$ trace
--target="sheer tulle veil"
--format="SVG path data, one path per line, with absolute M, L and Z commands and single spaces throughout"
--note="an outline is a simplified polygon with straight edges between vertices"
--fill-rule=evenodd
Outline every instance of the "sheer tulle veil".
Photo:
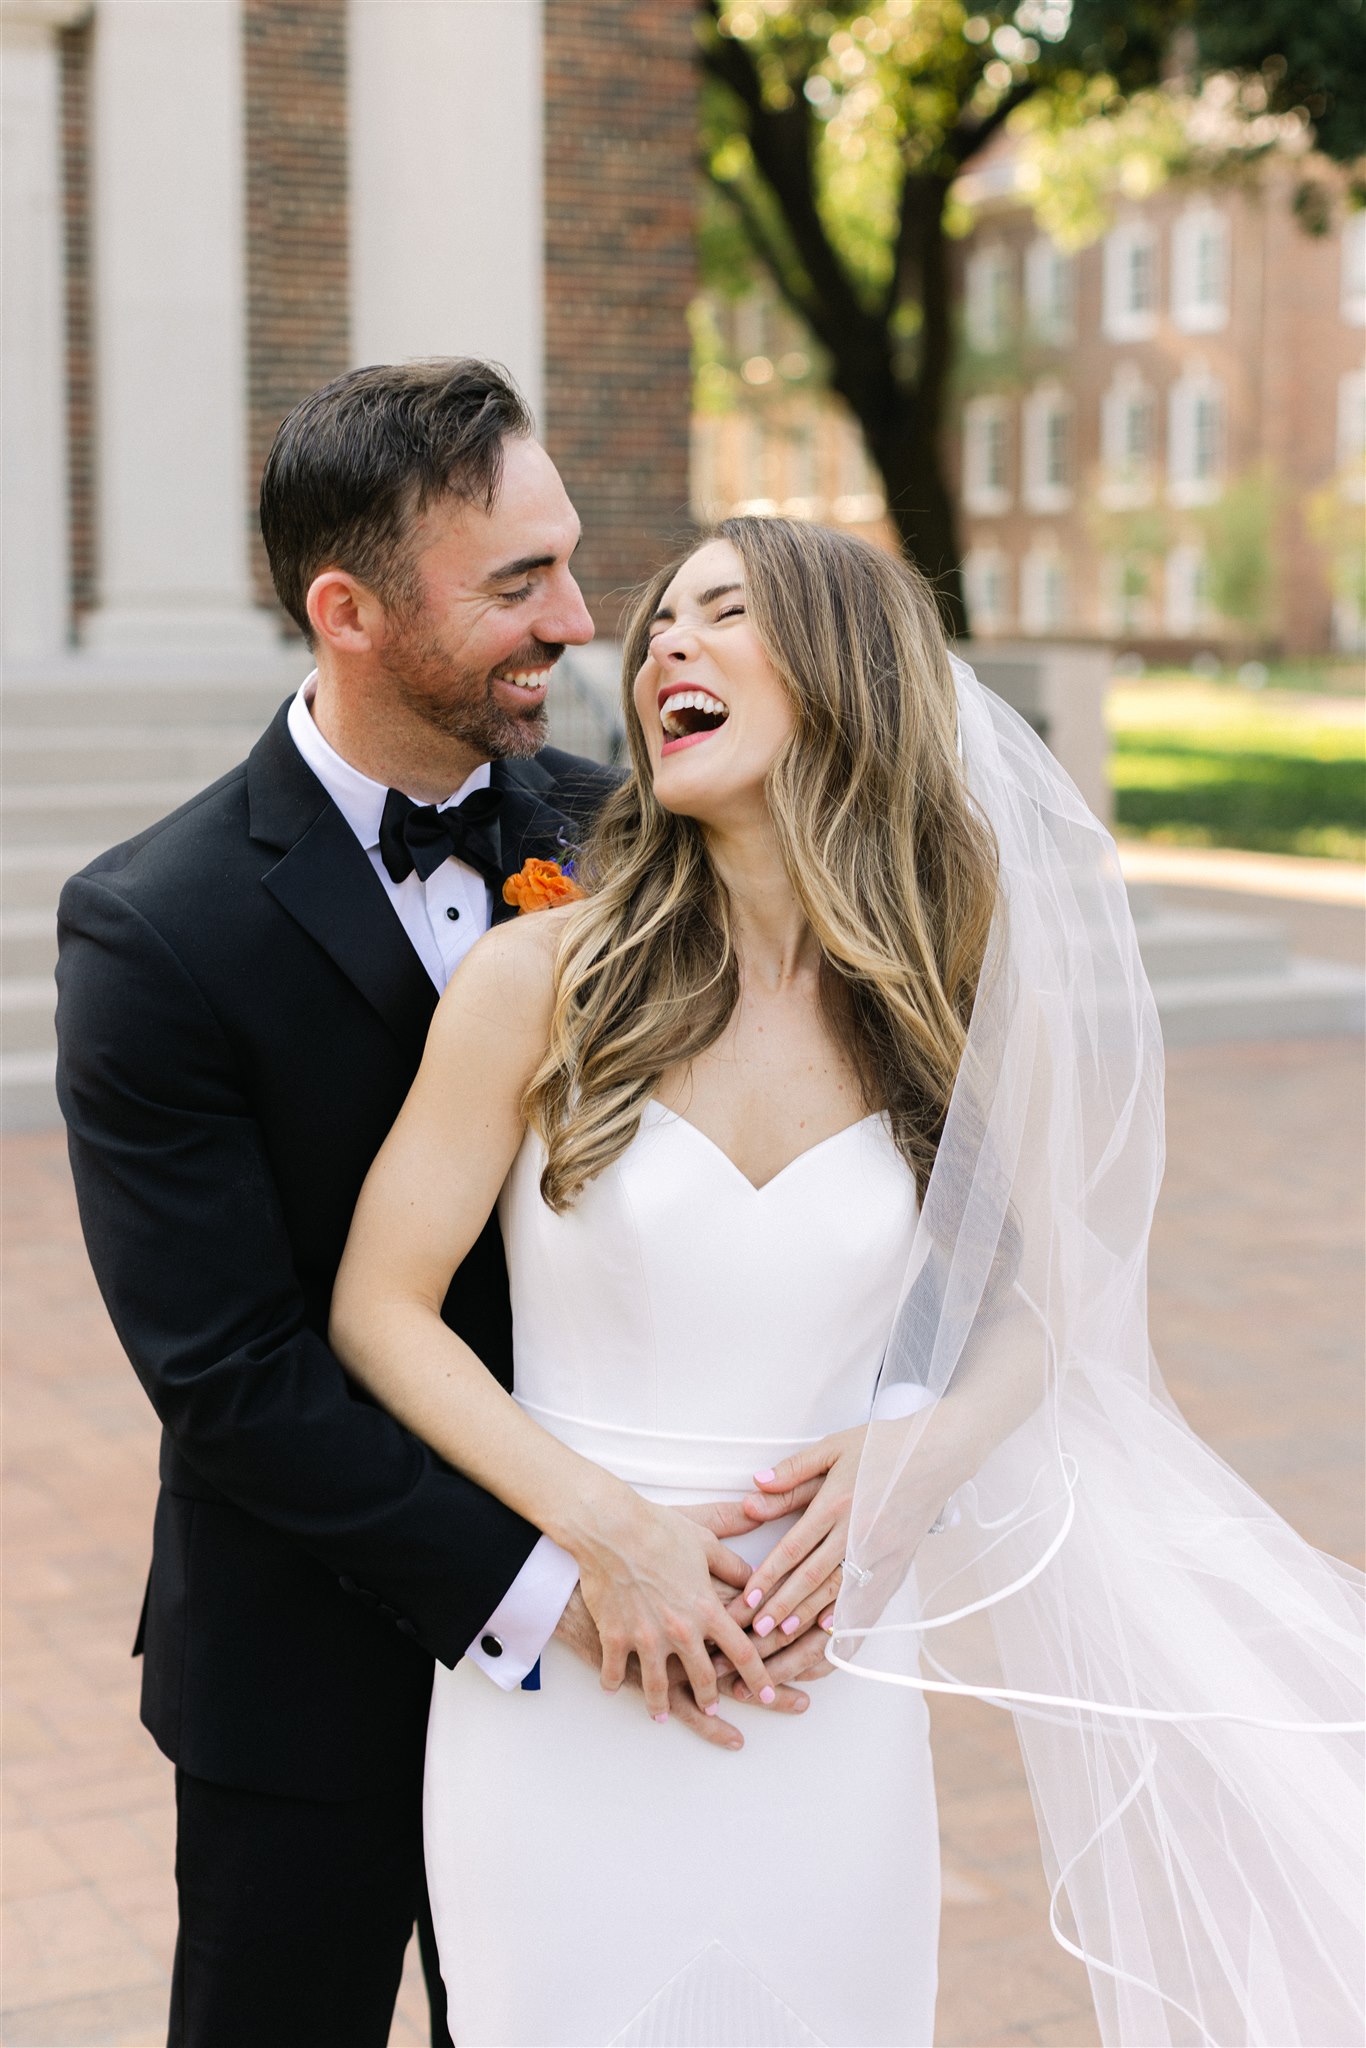
M 1033 731 L 954 660 L 965 776 L 1000 845 L 1000 898 L 955 1094 L 922 1208 L 859 1477 L 831 1655 L 859 1678 L 972 1695 L 1015 1716 L 1048 1872 L 1055 1937 L 1087 1964 L 1105 2043 L 1341 2048 L 1363 2041 L 1362 1585 L 1359 1575 L 1309 1546 L 1191 1432 L 1168 1398 L 1147 1340 L 1147 1242 L 1163 1164 L 1163 1047 L 1112 842 Z M 1296 1361 L 1287 1357 L 1285 1401 L 1293 1412 Z

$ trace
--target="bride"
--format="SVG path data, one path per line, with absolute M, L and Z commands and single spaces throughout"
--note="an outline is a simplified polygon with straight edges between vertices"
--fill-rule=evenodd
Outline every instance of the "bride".
M 1344 1882 L 1341 1729 L 1347 1636 L 1319 1560 L 1274 1518 L 1209 1494 L 1210 1453 L 1181 1437 L 1150 1364 L 1137 1290 L 1156 1180 L 1148 1170 L 1161 1049 L 1099 829 L 1030 735 L 949 658 L 929 590 L 908 567 L 845 535 L 779 520 L 733 519 L 647 589 L 625 636 L 632 776 L 606 807 L 583 862 L 584 900 L 495 928 L 472 952 L 440 1005 L 416 1085 L 363 1190 L 333 1301 L 333 1343 L 355 1377 L 442 1455 L 572 1552 L 601 1642 L 601 1680 L 557 1640 L 545 1652 L 541 1690 L 504 1694 L 464 1666 L 436 1673 L 425 1788 L 428 1876 L 454 2037 L 468 2043 L 930 2043 L 933 2027 L 939 1860 L 924 1688 L 968 1690 L 1041 1724 L 1025 1748 L 1046 1845 L 1091 1970 L 1109 2040 L 1328 2042 L 1351 2002 L 1352 1900 L 1339 1927 L 1319 1863 Z M 733 1764 L 667 1724 L 683 1686 L 712 1715 L 727 1685 L 774 1705 L 756 1643 L 814 1620 L 835 1631 L 838 1665 L 803 1717 L 761 1712 Z M 509 1260 L 516 1394 L 507 1397 L 440 1317 L 450 1278 L 496 1203 Z M 688 1505 L 755 1494 L 743 1592 L 711 1578 L 716 1549 Z M 1147 1627 L 1151 1587 L 1186 1621 L 1203 1600 L 1198 1635 Z M 1239 1540 L 1191 1559 L 1195 1511 Z M 1296 1685 L 1267 1687 L 1264 1660 L 1293 1639 Z M 1171 1734 L 1190 1806 L 1161 1806 Z M 1233 1811 L 1254 1779 L 1261 1865 Z M 1124 1467 L 1152 1447 L 1138 1499 Z M 1236 1724 L 1236 1759 L 1204 1731 Z M 1218 1824 L 1193 1819 L 1209 1782 Z M 1253 1539 L 1278 1567 L 1269 1593 Z

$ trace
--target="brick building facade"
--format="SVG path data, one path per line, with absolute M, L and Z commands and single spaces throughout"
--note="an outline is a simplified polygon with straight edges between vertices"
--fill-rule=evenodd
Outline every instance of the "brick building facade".
M 280 417 L 297 398 L 353 363 L 467 351 L 505 362 L 524 387 L 584 519 L 583 586 L 601 631 L 616 628 L 622 592 L 655 565 L 687 519 L 690 373 L 686 310 L 695 286 L 693 196 L 696 98 L 690 10 L 668 0 L 124 0 L 0 0 L 5 66 L 7 488 L 5 653 L 21 663 L 95 655 L 248 656 L 275 643 L 282 629 L 255 529 L 256 479 Z
M 1152 658 L 1208 652 L 1312 654 L 1363 645 L 1359 569 L 1363 462 L 1366 215 L 1340 205 L 1325 234 L 1307 234 L 1292 210 L 1293 167 L 1270 165 L 1256 181 L 1199 185 L 1176 180 L 1145 200 L 1121 206 L 1105 238 L 1069 256 L 1038 231 L 1005 153 L 979 175 L 974 232 L 955 249 L 955 284 L 963 310 L 962 388 L 948 447 L 960 505 L 966 593 L 978 636 L 1108 637 Z
M 1152 658 L 1342 651 L 1366 646 L 1362 560 L 1366 215 L 1340 200 L 1324 234 L 1306 233 L 1291 205 L 1296 166 L 1270 164 L 1255 182 L 1168 186 L 1143 202 L 1124 204 L 1104 240 L 1070 255 L 1042 235 L 1015 184 L 1008 144 L 959 187 L 976 212 L 974 232 L 954 246 L 950 275 L 961 339 L 943 454 L 958 507 L 965 587 L 974 638 L 1109 639 Z M 880 488 L 849 410 L 820 387 L 804 330 L 767 290 L 731 302 L 709 298 L 703 314 L 700 401 L 693 428 L 693 503 L 699 518 L 748 509 L 821 519 L 896 546 Z

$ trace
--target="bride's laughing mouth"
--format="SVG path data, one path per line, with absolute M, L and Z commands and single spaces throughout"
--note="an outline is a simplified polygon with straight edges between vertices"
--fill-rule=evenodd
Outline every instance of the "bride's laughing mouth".
M 664 736 L 661 756 L 667 756 L 708 739 L 725 724 L 730 715 L 728 707 L 712 693 L 672 680 L 660 689 L 658 696 L 659 714 Z

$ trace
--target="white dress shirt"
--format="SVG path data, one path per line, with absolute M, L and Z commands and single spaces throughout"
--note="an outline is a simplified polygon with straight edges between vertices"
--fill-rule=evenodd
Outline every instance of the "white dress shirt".
M 340 757 L 320 732 L 310 711 L 317 680 L 315 670 L 302 684 L 287 713 L 289 733 L 305 762 L 325 788 L 364 849 L 408 937 L 439 993 L 443 991 L 462 959 L 491 923 L 491 892 L 482 875 L 451 856 L 423 883 L 415 871 L 396 884 L 383 864 L 379 847 L 379 830 L 387 789 Z M 549 1537 L 542 1535 L 500 1604 L 465 1654 L 504 1690 L 518 1688 L 554 1632 L 579 1576 L 575 1560 Z M 490 786 L 490 766 L 485 762 L 437 809 L 449 808 L 475 790 Z

